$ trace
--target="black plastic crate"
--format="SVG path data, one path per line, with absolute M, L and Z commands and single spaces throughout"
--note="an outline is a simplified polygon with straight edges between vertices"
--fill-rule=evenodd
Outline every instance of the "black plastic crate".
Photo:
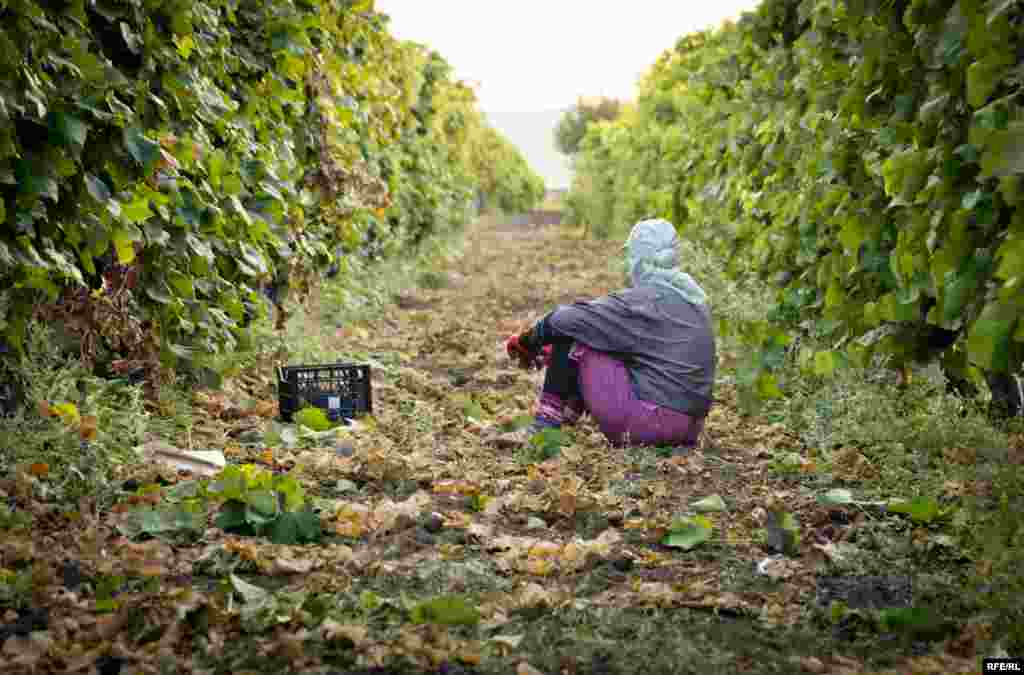
M 364 414 L 372 414 L 370 366 L 346 363 L 309 366 L 290 366 L 278 368 L 278 388 L 280 413 L 283 420 L 291 422 L 295 413 L 305 407 L 310 406 L 322 409 L 330 420 L 353 419 Z

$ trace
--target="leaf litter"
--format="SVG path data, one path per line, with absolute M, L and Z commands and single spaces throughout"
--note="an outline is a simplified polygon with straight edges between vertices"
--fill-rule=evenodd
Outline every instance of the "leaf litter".
M 704 641 L 735 671 L 709 666 L 711 672 L 793 672 L 873 673 L 868 650 L 849 657 L 824 637 L 795 654 L 777 646 L 754 654 L 750 644 L 799 628 L 814 617 L 817 574 L 858 554 L 844 537 L 866 521 L 856 515 L 866 505 L 845 488 L 814 490 L 814 461 L 783 425 L 739 416 L 735 389 L 722 382 L 700 447 L 667 457 L 656 449 L 611 448 L 587 417 L 557 445 L 535 456 L 487 446 L 480 436 L 490 426 L 513 425 L 530 412 L 543 375 L 515 369 L 503 355 L 502 339 L 564 302 L 614 291 L 621 279 L 613 243 L 578 239 L 557 228 L 509 229 L 485 220 L 470 229 L 465 250 L 447 272 L 465 281 L 407 292 L 389 316 L 325 332 L 325 349 L 374 363 L 375 416 L 348 428 L 319 432 L 277 423 L 271 377 L 250 372 L 219 391 L 198 391 L 192 397 L 202 423 L 173 441 L 182 448 L 220 450 L 231 464 L 254 464 L 299 480 L 322 524 L 325 536 L 315 545 L 274 544 L 266 538 L 224 533 L 210 518 L 182 531 L 156 524 L 125 530 L 132 509 L 156 506 L 190 477 L 168 467 L 142 463 L 119 467 L 125 486 L 112 509 L 86 498 L 74 511 L 56 512 L 22 497 L 18 503 L 34 516 L 31 528 L 7 529 L 0 541 L 0 576 L 17 593 L 3 598 L 2 651 L 8 673 L 91 671 L 116 662 L 127 672 L 337 672 L 338 668 L 402 667 L 417 673 L 457 664 L 467 672 L 569 672 L 610 659 L 600 650 L 628 630 L 646 630 L 642 612 L 667 618 L 646 641 L 671 643 L 670 629 Z M 915 672 L 959 672 L 977 663 L 937 651 L 931 655 L 898 657 Z M 933 502 L 920 498 L 898 503 L 894 510 L 925 526 L 942 513 Z M 791 477 L 779 480 L 777 456 L 795 454 Z M 850 454 L 845 471 L 867 471 L 862 456 Z M 551 629 L 562 630 L 563 653 L 551 652 Z M 29 466 L 22 480 L 46 481 L 46 471 Z M 25 494 L 14 485 L 3 485 L 6 497 Z M 575 630 L 568 616 L 587 617 Z M 68 582 L 69 568 L 77 570 L 80 582 Z M 854 513 L 837 525 L 834 513 Z

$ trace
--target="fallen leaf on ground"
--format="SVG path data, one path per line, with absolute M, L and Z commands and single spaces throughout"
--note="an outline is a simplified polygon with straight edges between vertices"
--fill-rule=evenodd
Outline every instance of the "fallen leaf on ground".
M 293 574 L 305 574 L 310 572 L 317 566 L 315 561 L 310 558 L 305 558 L 299 559 L 284 557 L 279 557 L 274 559 L 271 568 L 271 573 L 284 575 Z

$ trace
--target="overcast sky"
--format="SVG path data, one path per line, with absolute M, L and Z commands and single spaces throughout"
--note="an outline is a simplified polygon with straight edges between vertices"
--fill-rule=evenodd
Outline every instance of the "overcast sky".
M 637 80 L 662 52 L 687 33 L 716 25 L 758 5 L 757 0 L 632 0 L 625 2 L 590 0 L 519 0 L 510 3 L 497 0 L 376 0 L 377 9 L 391 17 L 391 29 L 398 38 L 422 42 L 437 50 L 455 69 L 458 78 L 479 82 L 480 107 L 491 116 L 492 122 L 522 148 L 531 162 L 553 187 L 563 187 L 569 176 L 551 143 L 551 131 L 560 111 L 572 105 L 579 96 L 608 96 L 632 99 Z

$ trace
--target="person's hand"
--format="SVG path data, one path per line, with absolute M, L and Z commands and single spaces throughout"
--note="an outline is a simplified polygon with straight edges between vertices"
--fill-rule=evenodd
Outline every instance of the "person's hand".
M 525 370 L 539 367 L 539 361 L 540 355 L 526 347 L 520 340 L 520 335 L 514 335 L 507 338 L 505 345 L 507 353 L 512 360 L 517 362 L 518 366 Z

